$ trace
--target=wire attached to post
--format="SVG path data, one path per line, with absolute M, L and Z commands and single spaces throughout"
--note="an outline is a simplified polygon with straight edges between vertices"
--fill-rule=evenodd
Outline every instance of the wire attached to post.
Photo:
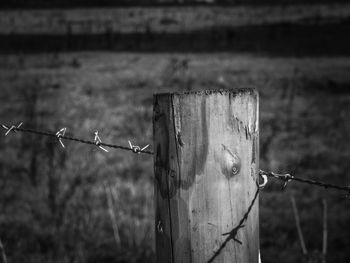
M 258 186 L 260 190 L 264 189 L 264 188 L 268 182 L 268 179 L 266 175 L 264 174 L 259 173 L 259 176 L 263 178 L 263 183 L 258 185 Z
M 284 182 L 283 188 L 285 188 L 288 182 L 292 181 L 296 181 L 302 183 L 322 187 L 326 189 L 334 189 L 347 192 L 346 197 L 348 198 L 350 195 L 350 186 L 342 186 L 323 182 L 314 180 L 301 178 L 293 176 L 289 174 L 280 174 L 272 172 L 268 172 L 261 170 L 259 172 L 260 176 L 264 175 L 278 179 Z
M 1 127 L 6 130 L 5 135 L 6 136 L 11 132 L 21 132 L 30 133 L 43 136 L 53 137 L 59 140 L 62 147 L 65 148 L 62 140 L 69 140 L 77 142 L 86 144 L 95 145 L 99 147 L 102 151 L 108 152 L 106 148 L 111 148 L 130 151 L 134 153 L 141 154 L 147 154 L 152 155 L 155 153 L 146 149 L 151 145 L 148 144 L 141 148 L 141 147 L 137 145 L 133 145 L 129 139 L 128 142 L 130 147 L 119 145 L 103 143 L 98 134 L 98 131 L 95 132 L 95 136 L 93 141 L 90 141 L 78 138 L 66 136 L 65 134 L 67 128 L 63 128 L 55 133 L 36 130 L 32 129 L 28 129 L 22 128 L 23 122 L 20 122 L 17 126 L 13 125 L 10 126 L 2 124 Z M 290 181 L 295 181 L 306 184 L 318 186 L 327 189 L 333 189 L 346 192 L 346 197 L 349 198 L 350 196 L 350 185 L 346 186 L 342 186 L 323 182 L 314 180 L 299 178 L 287 173 L 288 174 L 280 174 L 272 172 L 267 172 L 260 169 L 259 174 L 263 179 L 263 183 L 259 185 L 260 189 L 264 188 L 268 182 L 267 177 L 272 177 L 280 180 L 284 182 L 282 189 L 285 189 L 287 185 Z

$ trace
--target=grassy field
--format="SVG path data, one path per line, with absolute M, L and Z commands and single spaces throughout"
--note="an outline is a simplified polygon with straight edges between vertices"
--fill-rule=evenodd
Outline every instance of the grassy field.
M 140 146 L 152 142 L 152 94 L 157 92 L 245 87 L 256 86 L 260 94 L 260 133 L 261 169 L 285 172 L 294 172 L 297 176 L 322 180 L 345 185 L 349 184 L 350 126 L 348 119 L 350 111 L 350 58 L 273 58 L 244 54 L 172 54 L 166 53 L 148 54 L 95 52 L 30 55 L 0 55 L 0 79 L 1 123 L 24 123 L 24 127 L 55 131 L 67 126 L 69 135 L 93 139 L 93 131 L 98 130 L 103 141 L 127 146 L 128 138 Z M 65 151 L 52 139 L 22 134 L 0 137 L 1 156 L 0 235 L 10 262 L 150 262 L 154 261 L 153 161 L 152 157 L 111 150 L 108 154 L 89 146 L 67 142 Z M 281 192 L 279 183 L 272 181 L 260 196 L 261 253 L 263 262 L 300 262 L 302 257 L 289 200 L 290 194 L 296 197 L 308 250 L 316 253 L 321 250 L 321 200 L 325 197 L 329 206 L 329 262 L 348 262 L 350 258 L 347 249 L 350 244 L 350 234 L 348 230 L 350 202 L 340 192 L 321 190 L 291 182 L 285 191 Z M 114 238 L 107 196 L 106 186 L 111 189 L 115 216 L 121 243 Z

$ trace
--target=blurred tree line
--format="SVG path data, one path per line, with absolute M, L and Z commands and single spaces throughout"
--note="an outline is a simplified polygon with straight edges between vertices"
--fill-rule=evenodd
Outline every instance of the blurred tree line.
M 24 0 L 8 0 L 0 2 L 0 8 L 55 8 L 86 7 L 115 6 L 115 7 L 122 6 L 162 6 L 173 5 L 177 6 L 196 5 L 270 5 L 293 4 L 308 4 L 331 3 L 345 3 L 349 1 L 345 0 L 265 0 L 261 1 L 257 0 L 30 0 L 32 1 Z

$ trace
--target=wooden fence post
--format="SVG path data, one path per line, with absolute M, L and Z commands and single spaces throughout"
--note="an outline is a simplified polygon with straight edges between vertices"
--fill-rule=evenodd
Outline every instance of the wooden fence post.
M 259 233 L 257 185 L 259 166 L 258 146 L 259 142 L 258 123 L 258 93 L 253 89 L 238 89 L 225 91 L 207 91 L 166 94 L 155 94 L 154 99 L 154 147 L 156 227 L 156 246 L 157 262 L 190 263 L 216 262 L 257 263 L 259 251 Z M 231 239 L 225 234 L 236 229 Z M 244 219 L 248 211 L 248 216 Z

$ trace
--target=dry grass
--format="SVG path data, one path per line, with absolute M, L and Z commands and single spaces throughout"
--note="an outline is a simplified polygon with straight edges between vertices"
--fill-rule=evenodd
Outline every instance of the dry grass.
M 346 58 L 306 58 L 294 59 L 258 57 L 249 55 L 221 54 L 203 54 L 199 55 L 167 54 L 68 53 L 1 57 L 0 78 L 1 121 L 7 123 L 23 121 L 25 126 L 33 126 L 54 131 L 65 126 L 71 134 L 92 138 L 94 130 L 98 129 L 103 141 L 127 145 L 127 140 L 132 139 L 135 144 L 152 143 L 152 93 L 168 91 L 231 88 L 246 86 L 256 86 L 260 92 L 261 130 L 261 168 L 283 171 L 294 171 L 300 176 L 310 177 L 342 184 L 349 183 L 349 134 L 350 127 L 347 118 L 350 112 L 350 60 Z M 152 158 L 115 151 L 108 154 L 85 145 L 67 144 L 67 151 L 62 151 L 58 144 L 44 138 L 18 136 L 0 137 L 2 174 L 0 181 L 3 190 L 0 196 L 2 211 L 0 217 L 1 235 L 10 262 L 57 262 L 145 262 L 154 259 L 153 163 Z M 349 233 L 343 229 L 350 218 L 348 203 L 338 193 L 314 190 L 292 183 L 287 190 L 297 196 L 301 220 L 307 225 L 306 242 L 310 250 L 319 248 L 320 232 L 317 202 L 326 196 L 330 207 L 329 224 L 331 231 L 329 237 L 330 262 L 346 262 L 349 258 L 345 249 L 348 245 Z M 291 207 L 285 206 L 288 196 L 281 193 L 273 182 L 261 198 L 261 246 L 263 262 L 294 262 L 300 258 L 297 238 L 291 217 Z M 121 244 L 117 250 L 103 186 L 104 181 L 111 186 L 116 219 L 118 226 Z M 67 195 L 68 199 L 64 207 L 59 206 Z M 62 219 L 57 211 L 63 212 Z

